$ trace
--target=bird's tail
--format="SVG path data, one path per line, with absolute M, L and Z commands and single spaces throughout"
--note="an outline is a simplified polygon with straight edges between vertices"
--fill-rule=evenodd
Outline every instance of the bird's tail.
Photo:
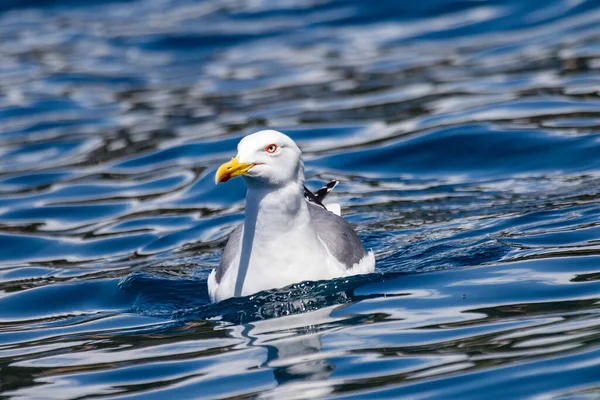
M 325 205 L 326 209 L 331 212 L 339 216 L 341 216 L 341 205 L 337 203 L 332 203 Z

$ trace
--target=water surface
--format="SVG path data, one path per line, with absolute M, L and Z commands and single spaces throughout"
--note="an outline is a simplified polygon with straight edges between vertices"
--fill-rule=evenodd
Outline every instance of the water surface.
M 5 398 L 379 398 L 483 398 L 589 399 L 600 397 L 600 3 L 596 1 L 440 0 L 423 2 L 322 0 L 246 1 L 147 0 L 92 2 L 30 0 L 2 2 L 0 18 L 0 397 Z M 332 196 L 378 259 L 376 274 L 326 282 L 306 283 L 210 305 L 205 282 L 233 228 L 243 219 L 244 182 L 213 185 L 215 167 L 233 155 L 240 137 L 266 127 L 278 129 L 292 136 L 304 150 L 308 186 L 316 189 L 326 179 L 342 181 Z

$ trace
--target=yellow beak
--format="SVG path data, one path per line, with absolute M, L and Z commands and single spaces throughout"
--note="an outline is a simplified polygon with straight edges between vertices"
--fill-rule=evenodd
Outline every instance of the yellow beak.
M 225 182 L 232 178 L 243 174 L 255 165 L 251 163 L 239 163 L 238 157 L 236 157 L 231 160 L 221 165 L 218 169 L 215 176 L 215 184 L 218 184 L 222 182 Z

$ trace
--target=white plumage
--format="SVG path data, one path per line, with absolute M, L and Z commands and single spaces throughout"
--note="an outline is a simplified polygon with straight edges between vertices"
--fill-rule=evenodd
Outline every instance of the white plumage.
M 375 260 L 372 252 L 367 253 L 351 226 L 342 218 L 333 212 L 339 211 L 339 205 L 330 205 L 332 213 L 318 204 L 311 203 L 304 198 L 304 173 L 300 150 L 290 138 L 280 132 L 269 130 L 255 133 L 244 138 L 238 146 L 238 156 L 231 161 L 222 165 L 217 172 L 215 181 L 219 183 L 239 175 L 244 176 L 247 186 L 245 221 L 232 234 L 224 251 L 220 266 L 210 274 L 208 282 L 209 295 L 214 302 L 231 297 L 249 295 L 262 290 L 282 287 L 305 280 L 322 280 L 374 271 Z

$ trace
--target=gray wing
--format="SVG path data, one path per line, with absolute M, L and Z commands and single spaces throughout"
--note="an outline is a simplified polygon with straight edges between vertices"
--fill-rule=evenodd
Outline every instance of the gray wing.
M 349 269 L 355 264 L 359 262 L 367 253 L 364 248 L 352 226 L 344 219 L 321 207 L 311 202 L 307 202 L 310 215 L 318 236 L 325 244 L 332 255 Z M 242 239 L 243 225 L 242 223 L 232 232 L 223 252 L 221 260 L 216 272 L 216 282 L 219 283 L 228 269 L 239 255 L 240 243 Z
M 343 218 L 319 206 L 309 202 L 308 207 L 310 215 L 318 236 L 325 244 L 332 255 L 349 269 L 355 264 L 359 262 L 367 253 L 352 226 Z
M 219 283 L 224 275 L 235 259 L 235 258 L 239 256 L 238 252 L 241 247 L 240 243 L 242 239 L 243 223 L 242 223 L 232 232 L 229 238 L 222 255 L 220 263 L 216 271 L 216 282 Z

